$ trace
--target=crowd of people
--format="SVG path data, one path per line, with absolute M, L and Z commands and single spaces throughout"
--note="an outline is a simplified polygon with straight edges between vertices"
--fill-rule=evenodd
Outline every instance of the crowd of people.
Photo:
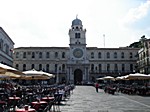
M 102 83 L 96 82 L 94 86 L 95 86 L 96 90 L 97 93 L 99 88 L 104 90 L 105 93 L 115 94 L 116 92 L 120 92 L 125 94 L 129 94 L 130 96 L 130 94 L 134 95 L 132 94 L 137 95 L 144 95 L 149 96 L 150 94 L 150 85 L 149 81 L 148 81 L 144 83 L 142 83 L 139 81 L 141 83 L 134 83 L 136 82 L 128 83 L 118 83 L 117 81 L 117 83 L 110 81 L 112 82 L 106 83 Z

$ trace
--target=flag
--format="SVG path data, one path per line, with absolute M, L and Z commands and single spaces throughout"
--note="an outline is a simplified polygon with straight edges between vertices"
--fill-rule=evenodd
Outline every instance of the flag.
M 9 50 L 13 53 L 14 53 L 14 49 L 12 48 Z

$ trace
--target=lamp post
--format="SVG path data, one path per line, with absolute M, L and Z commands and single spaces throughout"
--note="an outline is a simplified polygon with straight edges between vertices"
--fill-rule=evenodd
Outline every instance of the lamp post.
M 56 80 L 56 84 L 59 84 L 59 75 L 58 70 L 59 72 L 59 65 L 58 67 L 59 58 L 57 61 L 57 69 Z
M 56 80 L 56 84 L 60 83 L 59 82 L 59 78 L 58 71 L 58 64 L 57 67 L 57 73 Z
M 135 70 L 133 70 L 133 73 L 135 73 Z

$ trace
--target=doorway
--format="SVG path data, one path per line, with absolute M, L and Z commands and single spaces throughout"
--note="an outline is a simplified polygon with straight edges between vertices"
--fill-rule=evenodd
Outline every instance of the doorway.
M 74 84 L 77 85 L 78 85 L 82 84 L 83 76 L 82 71 L 80 69 L 76 69 L 74 72 Z

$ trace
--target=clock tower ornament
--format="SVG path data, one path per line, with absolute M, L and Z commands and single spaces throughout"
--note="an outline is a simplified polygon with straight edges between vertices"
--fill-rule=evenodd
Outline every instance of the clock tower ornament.
M 76 48 L 75 50 L 74 48 L 73 54 L 75 58 L 81 58 L 83 56 L 83 52 L 82 49 L 78 48 Z

